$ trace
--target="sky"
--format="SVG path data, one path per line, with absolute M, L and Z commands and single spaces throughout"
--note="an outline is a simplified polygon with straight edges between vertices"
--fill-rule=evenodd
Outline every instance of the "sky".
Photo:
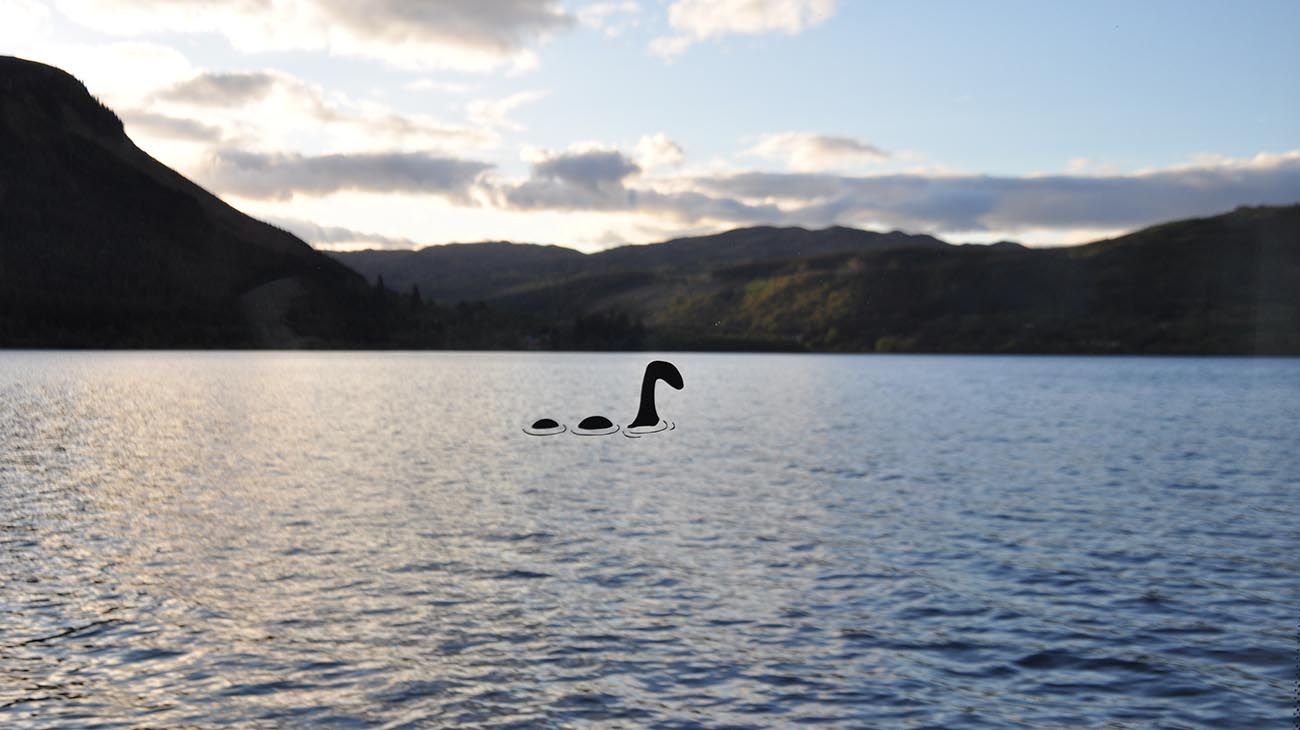
M 119 114 L 135 144 L 244 211 L 292 231 L 319 248 L 409 248 L 442 243 L 505 240 L 563 245 L 587 251 L 755 225 L 847 226 L 934 234 L 952 242 L 1015 240 L 1031 245 L 1061 245 L 1100 239 L 1166 220 L 1216 214 L 1240 205 L 1300 203 L 1300 3 L 1294 0 L 1093 2 L 797 0 L 0 0 L 0 51 L 67 69 Z

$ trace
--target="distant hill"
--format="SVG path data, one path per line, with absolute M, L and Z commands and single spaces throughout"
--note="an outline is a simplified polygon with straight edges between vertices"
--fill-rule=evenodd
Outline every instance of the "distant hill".
M 95 100 L 80 82 L 57 68 L 10 57 L 0 59 L 0 346 L 283 346 L 363 341 L 370 326 L 360 306 L 368 288 L 362 278 L 290 234 L 242 214 L 140 150 L 128 139 L 118 116 Z
M 1064 248 L 1036 249 L 1013 243 L 952 246 L 930 237 L 872 233 L 847 229 L 754 228 L 654 245 L 624 247 L 587 256 L 551 247 L 494 244 L 433 247 L 413 252 L 367 252 L 339 256 L 365 273 L 403 285 L 416 281 L 431 296 L 486 301 L 493 309 L 620 331 L 634 327 L 644 346 L 691 349 L 773 349 L 835 351 L 1094 353 L 1300 354 L 1300 206 L 1246 208 L 1214 217 L 1162 224 L 1111 240 Z
M 425 297 L 441 303 L 494 299 L 518 290 L 533 289 L 540 285 L 555 286 L 573 277 L 671 271 L 687 274 L 750 262 L 902 247 L 943 247 L 948 245 L 932 237 L 898 232 L 880 233 L 837 227 L 814 231 L 801 228 L 752 227 L 706 236 L 676 239 L 657 244 L 626 246 L 586 255 L 565 247 L 504 243 L 455 244 L 427 247 L 419 250 L 338 252 L 331 254 L 373 282 L 382 276 L 387 286 L 403 292 L 416 284 Z

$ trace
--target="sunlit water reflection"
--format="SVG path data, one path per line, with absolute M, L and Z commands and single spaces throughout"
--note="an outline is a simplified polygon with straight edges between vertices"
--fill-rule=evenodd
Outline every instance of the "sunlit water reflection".
M 1299 361 L 670 355 L 685 377 L 684 391 L 660 390 L 659 410 L 677 429 L 640 438 L 527 437 L 520 429 L 544 414 L 569 425 L 594 412 L 630 422 L 646 355 L 238 353 L 0 353 L 0 723 L 4 726 L 759 726 L 817 722 L 888 727 L 1279 726 L 1290 714 L 1300 582 Z

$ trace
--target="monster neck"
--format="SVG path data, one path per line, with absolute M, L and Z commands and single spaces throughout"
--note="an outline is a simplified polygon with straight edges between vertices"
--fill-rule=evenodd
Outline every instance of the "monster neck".
M 641 389 L 639 410 L 634 420 L 628 427 L 653 426 L 660 422 L 655 403 L 655 384 L 659 378 L 654 376 L 648 371 L 643 378 Z

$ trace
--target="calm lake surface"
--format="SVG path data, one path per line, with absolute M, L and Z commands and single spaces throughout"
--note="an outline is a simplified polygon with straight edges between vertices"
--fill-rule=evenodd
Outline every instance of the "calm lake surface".
M 686 389 L 659 388 L 659 413 L 677 429 L 643 438 L 524 435 L 521 428 L 544 416 L 572 426 L 589 414 L 631 421 L 647 356 L 500 353 L 88 353 L 0 352 L 0 726 L 8 727 L 683 727 L 823 725 L 865 727 L 1286 727 L 1292 716 L 1300 593 L 1300 360 L 815 356 L 673 354 Z

